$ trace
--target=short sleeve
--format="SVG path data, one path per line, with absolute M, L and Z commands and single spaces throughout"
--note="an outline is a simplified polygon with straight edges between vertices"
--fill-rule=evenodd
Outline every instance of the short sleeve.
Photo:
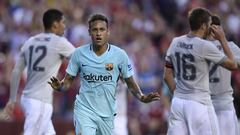
M 173 68 L 173 66 L 171 58 L 171 44 L 167 51 L 165 58 L 165 67 L 172 68 Z
M 225 54 L 223 53 L 219 50 L 218 49 L 215 45 L 210 42 L 206 42 L 206 43 L 207 44 L 203 45 L 202 52 L 202 56 L 206 59 L 210 61 L 215 63 L 216 64 L 221 64 L 226 58 Z
M 72 76 L 76 76 L 79 70 L 79 62 L 78 58 L 77 51 L 74 51 L 69 62 L 68 66 L 66 70 L 66 72 Z
M 121 58 L 121 62 L 119 66 L 120 71 L 123 77 L 124 78 L 128 78 L 132 76 L 133 76 L 134 72 L 133 71 L 133 66 L 131 62 L 130 61 L 128 56 L 124 50 L 122 50 L 120 56 L 121 54 L 121 56 L 117 58 Z
M 75 48 L 65 37 L 61 37 L 58 44 L 59 44 L 58 53 L 63 56 L 65 57 L 69 57 L 73 52 L 75 49 Z
M 229 42 L 229 46 L 235 58 L 235 59 L 240 60 L 240 48 L 233 42 Z

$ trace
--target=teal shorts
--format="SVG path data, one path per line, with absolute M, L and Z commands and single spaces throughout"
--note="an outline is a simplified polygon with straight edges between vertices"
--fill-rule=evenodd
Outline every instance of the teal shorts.
M 82 109 L 76 109 L 76 105 L 75 103 L 74 112 L 74 121 L 75 131 L 76 135 L 79 135 L 77 134 L 81 133 L 81 135 L 111 135 L 113 134 L 114 122 L 114 118 L 104 118 L 97 115 L 89 110 L 89 111 Z

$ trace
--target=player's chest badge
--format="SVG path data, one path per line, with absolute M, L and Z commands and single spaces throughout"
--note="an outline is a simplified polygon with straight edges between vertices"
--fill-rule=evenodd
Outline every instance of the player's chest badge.
M 105 64 L 105 66 L 106 70 L 111 71 L 113 68 L 113 63 L 109 63 Z

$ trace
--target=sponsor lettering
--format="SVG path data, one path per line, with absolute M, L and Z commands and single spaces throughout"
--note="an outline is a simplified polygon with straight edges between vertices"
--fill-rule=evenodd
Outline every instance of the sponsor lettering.
M 90 73 L 92 74 L 87 74 L 83 73 L 83 78 L 89 82 L 102 81 L 111 81 L 112 80 L 112 76 L 110 75 L 97 75 Z

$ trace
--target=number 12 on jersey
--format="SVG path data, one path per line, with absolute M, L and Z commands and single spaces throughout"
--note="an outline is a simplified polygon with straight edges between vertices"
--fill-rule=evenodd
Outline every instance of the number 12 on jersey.
M 41 46 L 33 47 L 35 46 L 30 46 L 29 49 L 29 59 L 28 70 L 37 71 L 45 71 L 45 68 L 40 66 L 37 65 L 43 60 L 43 59 L 46 55 L 47 54 L 47 50 L 46 46 Z M 38 56 L 37 56 L 35 61 L 32 61 L 34 55 L 35 55 L 38 54 Z

